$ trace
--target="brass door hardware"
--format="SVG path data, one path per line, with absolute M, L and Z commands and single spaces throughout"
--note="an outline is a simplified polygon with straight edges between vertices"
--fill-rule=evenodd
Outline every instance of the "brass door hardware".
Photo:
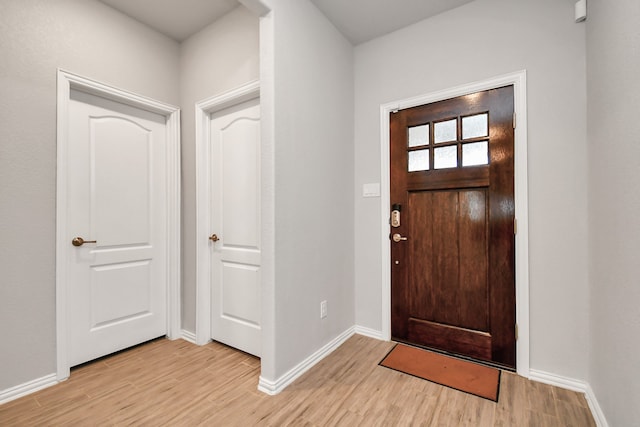
M 212 240 L 213 242 L 217 242 L 219 239 L 217 235 L 216 234 L 212 234 L 209 238 L 209 240 Z
M 400 233 L 395 233 L 394 235 L 393 233 L 392 240 L 395 242 L 406 241 L 407 239 L 407 237 L 404 237 L 399 234 Z
M 95 240 L 85 240 L 81 237 L 76 237 L 72 239 L 72 245 L 77 247 L 81 246 L 85 243 L 97 243 L 97 241 Z

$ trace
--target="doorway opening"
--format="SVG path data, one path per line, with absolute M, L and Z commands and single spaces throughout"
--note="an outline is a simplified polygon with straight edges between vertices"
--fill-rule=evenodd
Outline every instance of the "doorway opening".
M 515 260 L 513 166 L 513 86 L 505 86 L 398 111 L 391 114 L 391 164 L 390 203 L 392 207 L 391 238 L 392 339 L 494 363 L 509 369 L 515 369 L 515 299 L 514 274 Z
M 514 207 L 517 230 L 515 237 L 515 271 L 516 327 L 517 333 L 516 350 L 517 372 L 524 377 L 529 377 L 529 317 L 528 278 L 528 214 L 527 178 L 526 82 L 526 72 L 522 71 L 416 97 L 381 105 L 381 223 L 382 273 L 382 338 L 391 340 L 391 247 L 389 238 L 391 205 L 390 200 L 390 114 L 397 111 L 484 91 L 512 85 L 514 92 L 515 127 L 514 142 Z
M 197 298 L 196 343 L 202 345 L 213 339 L 257 356 L 261 353 L 261 255 L 260 138 L 260 83 L 254 81 L 217 96 L 211 97 L 196 104 L 196 149 L 198 153 L 197 176 L 197 221 L 196 225 L 197 245 Z
M 127 92 L 65 71 L 58 70 L 56 260 L 56 307 L 57 381 L 69 378 L 71 366 L 162 335 L 175 340 L 180 334 L 180 148 L 178 108 Z M 114 180 L 116 165 L 122 165 L 123 173 Z M 136 215 L 127 216 L 127 209 L 136 210 Z M 127 179 L 134 188 L 124 190 Z M 127 151 L 128 165 L 120 155 Z M 151 267 L 151 260 L 157 260 L 158 267 Z M 136 321 L 137 327 L 126 327 Z M 69 316 L 77 313 L 80 319 Z

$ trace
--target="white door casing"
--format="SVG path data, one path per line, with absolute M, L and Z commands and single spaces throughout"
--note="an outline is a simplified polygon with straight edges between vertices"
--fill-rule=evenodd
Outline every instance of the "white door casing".
M 260 355 L 261 345 L 261 258 L 260 127 L 259 82 L 252 82 L 236 89 L 200 102 L 196 106 L 196 149 L 198 154 L 197 173 L 197 268 L 198 274 L 197 289 L 196 343 L 203 344 L 213 339 L 255 355 Z M 208 238 L 215 233 L 219 240 L 215 242 Z
M 57 306 L 58 380 L 68 377 L 70 367 L 159 336 L 177 337 L 179 328 L 179 250 L 178 109 L 59 71 L 57 266 Z M 71 245 L 73 237 L 82 237 L 87 242 L 80 246 Z

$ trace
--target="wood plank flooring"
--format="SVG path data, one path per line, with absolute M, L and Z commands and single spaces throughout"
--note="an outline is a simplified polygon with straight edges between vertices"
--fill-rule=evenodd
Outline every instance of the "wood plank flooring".
M 0 426 L 112 426 L 133 425 L 156 426 L 250 426 L 257 425 L 280 426 L 409 426 L 596 426 L 583 395 L 528 380 L 506 372 L 502 374 L 500 397 L 497 403 L 444 387 L 382 367 L 377 365 L 394 344 L 356 335 L 277 396 L 269 396 L 257 391 L 260 363 L 258 359 L 216 343 L 200 347 L 181 340 L 172 341 L 161 339 L 108 357 L 72 370 L 70 379 L 60 384 L 0 406 Z

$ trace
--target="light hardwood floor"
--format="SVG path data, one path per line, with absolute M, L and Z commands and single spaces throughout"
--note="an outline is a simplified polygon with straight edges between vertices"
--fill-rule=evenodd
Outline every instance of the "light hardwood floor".
M 528 380 L 503 371 L 498 404 L 487 400 L 377 366 L 393 344 L 356 335 L 277 396 L 269 396 L 257 391 L 260 363 L 257 359 L 216 343 L 200 347 L 181 340 L 172 341 L 161 339 L 74 369 L 70 379 L 60 384 L 0 406 L 0 426 L 77 426 L 110 425 L 189 426 L 200 425 L 221 426 L 284 425 L 307 426 L 404 426 L 413 425 L 438 426 L 596 426 L 583 395 Z

